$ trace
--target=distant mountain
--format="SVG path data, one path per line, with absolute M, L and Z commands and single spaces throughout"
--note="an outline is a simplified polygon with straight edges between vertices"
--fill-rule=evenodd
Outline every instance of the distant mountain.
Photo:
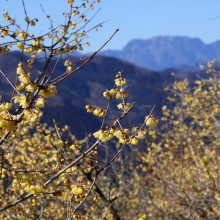
M 163 88 L 172 83 L 174 79 L 170 73 L 173 71 L 178 72 L 173 69 L 169 69 L 160 72 L 147 70 L 136 66 L 125 61 L 123 61 L 113 58 L 100 56 L 96 56 L 90 63 L 81 69 L 66 80 L 57 85 L 58 93 L 53 97 L 48 99 L 42 120 L 42 121 L 51 125 L 53 116 L 60 125 L 69 125 L 74 133 L 79 137 L 83 137 L 85 133 L 97 131 L 101 124 L 101 119 L 90 113 L 86 113 L 85 105 L 90 104 L 105 108 L 107 104 L 107 100 L 102 95 L 105 90 L 113 88 L 115 76 L 120 70 L 124 69 L 124 76 L 128 81 L 128 85 L 126 85 L 126 91 L 130 94 L 126 102 L 136 102 L 134 109 L 125 120 L 122 121 L 123 125 L 130 124 L 128 125 L 134 124 L 138 125 L 143 122 L 144 117 L 149 113 L 153 105 L 156 105 L 154 113 L 157 118 L 161 113 L 161 106 L 166 103 L 166 94 L 163 89 Z M 1 55 L 0 64 L 0 69 L 5 73 L 13 84 L 16 80 L 16 69 L 20 59 L 20 52 L 10 52 L 9 54 Z M 10 100 L 13 90 L 1 74 L 0 76 L 0 94 L 2 97 L 2 101 Z M 111 123 L 113 119 L 120 115 L 120 112 L 116 106 L 121 100 L 113 100 L 112 107 L 107 117 L 107 123 Z M 33 78 L 41 71 L 43 64 L 43 59 L 35 60 L 32 71 Z M 64 59 L 57 64 L 54 79 L 65 72 Z M 68 58 L 74 63 L 79 63 L 79 57 L 70 57 Z M 57 59 L 54 59 L 50 66 L 52 68 Z M 26 55 L 24 58 L 24 64 L 28 58 Z
M 205 44 L 199 38 L 179 37 L 164 36 L 160 36 L 145 40 L 138 39 L 130 41 L 122 50 L 108 50 L 101 52 L 101 55 L 112 57 L 128 61 L 138 66 L 143 67 L 154 70 L 162 70 L 168 68 L 176 68 L 180 69 L 193 68 L 198 68 L 200 62 L 206 63 L 214 58 L 216 58 L 219 63 L 220 61 L 220 40 L 210 44 Z

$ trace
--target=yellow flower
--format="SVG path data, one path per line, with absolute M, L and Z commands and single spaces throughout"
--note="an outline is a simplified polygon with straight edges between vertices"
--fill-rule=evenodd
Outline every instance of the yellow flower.
M 154 127 L 157 123 L 155 119 L 151 114 L 150 116 L 146 116 L 145 121 L 146 125 L 150 127 Z
M 28 109 L 26 109 L 24 113 L 24 117 L 23 117 L 26 121 L 30 121 L 32 117 L 32 114 L 30 110 Z
M 112 97 L 114 97 L 114 96 L 118 91 L 118 89 L 116 88 L 114 88 L 109 91 Z
M 74 29 L 75 28 L 77 23 L 74 21 L 71 23 L 71 28 Z
M 18 78 L 19 78 L 20 82 L 23 84 L 27 84 L 31 82 L 30 77 L 28 75 L 24 74 L 20 74 Z
M 127 84 L 127 80 L 124 78 L 119 78 L 114 80 L 116 85 L 117 86 L 121 86 Z
M 39 184 L 38 183 L 35 187 L 36 192 L 39 193 L 43 192 L 44 190 L 43 186 Z
M 123 138 L 123 134 L 121 130 L 117 130 L 116 132 L 115 130 L 114 136 L 120 139 L 121 138 Z
M 44 98 L 40 97 L 41 98 L 38 98 L 35 104 L 36 107 L 40 108 L 44 108 L 45 102 Z
M 35 21 L 31 21 L 30 24 L 30 26 L 35 26 L 36 24 L 36 22 Z
M 107 89 L 103 94 L 104 97 L 108 99 L 111 99 L 112 98 L 111 94 Z
M 130 140 L 130 144 L 135 145 L 139 144 L 138 143 L 138 139 L 136 137 L 132 137 Z
M 52 38 L 54 36 L 50 33 L 46 36 L 48 36 L 48 38 Z
M 140 139 L 145 139 L 146 135 L 145 132 L 144 132 L 140 130 L 137 135 L 137 138 Z
M 94 194 L 93 201 L 97 202 L 100 201 L 100 196 L 99 198 L 96 194 L 95 196 Z
M 136 133 L 138 131 L 138 127 L 137 126 L 133 126 L 132 129 L 132 133 Z
M 131 105 L 129 104 L 131 103 L 121 103 L 117 105 L 118 109 L 127 110 L 129 109 Z
M 29 54 L 32 52 L 32 48 L 25 48 L 24 51 L 24 53 Z
M 28 33 L 24 32 L 20 32 L 19 34 L 20 38 L 25 39 L 28 37 Z
M 68 72 L 70 72 L 74 69 L 73 68 L 72 66 L 68 66 L 67 69 Z
M 93 112 L 93 107 L 90 105 L 86 105 L 85 107 L 88 113 L 89 112 Z
M 32 45 L 37 47 L 37 45 L 38 47 L 40 43 L 38 42 L 40 41 L 35 40 L 33 40 Z
M 80 195 L 87 193 L 86 192 L 82 186 L 78 186 L 77 189 L 77 194 Z
M 23 49 L 24 48 L 24 44 L 22 42 L 18 42 L 16 45 L 19 49 Z
M 127 135 L 130 133 L 129 129 L 125 128 L 124 130 L 123 128 L 123 132 Z
M 117 92 L 116 95 L 116 99 L 121 99 L 122 97 L 122 93 L 121 92 Z
M 54 96 L 57 91 L 55 86 L 54 85 L 50 85 L 45 89 L 40 90 L 39 95 L 43 95 L 41 96 L 46 97 Z
M 8 30 L 3 30 L 2 33 L 3 36 L 8 36 Z
M 36 83 L 32 83 L 28 85 L 27 84 L 26 91 L 31 92 L 32 92 L 37 89 L 37 84 Z
M 12 104 L 7 102 L 3 103 L 0 105 L 0 112 L 3 110 L 10 110 L 12 106 Z
M 126 143 L 126 139 L 124 138 L 120 138 L 119 141 L 119 143 L 124 144 Z
M 57 140 L 56 144 L 58 145 L 56 146 L 63 147 L 64 146 L 64 142 L 60 139 L 58 140 Z
M 106 142 L 109 141 L 111 136 L 108 136 L 108 133 L 104 132 L 100 134 L 98 140 L 99 138 L 102 142 Z
M 102 134 L 102 130 L 99 130 L 93 134 L 94 137 L 98 139 L 100 138 L 98 137 Z
M 16 86 L 16 89 L 19 91 L 25 88 L 25 84 L 21 83 L 21 84 Z
M 71 144 L 69 148 L 75 151 L 75 150 L 79 150 L 79 146 L 76 144 L 72 144 L 72 146 Z
M 24 67 L 18 67 L 17 70 L 17 74 L 25 74 L 25 72 L 23 68 Z
M 105 115 L 105 110 L 104 110 L 100 108 L 96 109 L 93 111 L 93 114 L 99 117 L 104 117 Z
M 26 108 L 29 104 L 29 103 L 25 95 L 23 94 L 19 96 L 17 96 L 15 97 L 14 102 L 15 103 L 19 103 L 22 108 Z

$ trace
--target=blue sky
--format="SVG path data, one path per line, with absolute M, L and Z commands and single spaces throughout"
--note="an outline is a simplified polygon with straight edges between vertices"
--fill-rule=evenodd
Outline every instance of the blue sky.
M 89 36 L 90 47 L 84 46 L 84 52 L 92 52 L 98 49 L 111 35 L 118 27 L 120 30 L 112 40 L 104 49 L 122 49 L 131 39 L 148 39 L 157 36 L 162 35 L 179 36 L 198 37 L 206 43 L 210 43 L 220 39 L 220 0 L 101 0 L 101 2 L 94 5 L 95 9 L 89 12 L 88 17 L 92 16 L 100 7 L 101 9 L 90 24 L 90 28 L 100 22 L 108 20 L 98 32 L 92 31 Z M 36 29 L 37 33 L 42 33 L 48 29 L 49 24 L 41 10 L 39 5 L 38 0 L 26 0 L 27 13 L 30 18 L 38 17 L 39 21 Z M 67 11 L 67 7 L 66 0 L 41 0 L 43 5 L 47 14 L 48 14 L 58 23 L 63 20 L 62 12 Z M 8 9 L 10 15 L 14 15 L 17 19 L 19 24 L 23 25 L 23 15 L 22 0 L 1 0 L 0 8 L 3 13 L 3 9 Z M 4 23 L 1 16 L 0 20 L 0 24 Z M 82 1 L 78 0 L 75 0 L 76 3 Z

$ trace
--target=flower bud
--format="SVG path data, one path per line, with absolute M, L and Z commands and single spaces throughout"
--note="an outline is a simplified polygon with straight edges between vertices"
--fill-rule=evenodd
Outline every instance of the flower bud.
M 111 99 L 111 94 L 107 89 L 103 94 L 104 97 L 108 99 Z
M 90 105 L 86 105 L 85 107 L 88 113 L 89 112 L 93 112 L 93 107 Z

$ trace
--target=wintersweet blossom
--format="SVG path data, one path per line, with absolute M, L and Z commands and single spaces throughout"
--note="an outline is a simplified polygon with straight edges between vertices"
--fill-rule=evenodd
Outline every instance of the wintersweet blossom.
M 22 84 L 26 84 L 25 85 L 31 82 L 30 77 L 24 73 L 22 74 L 20 74 L 18 78 Z
M 107 89 L 103 94 L 104 97 L 108 99 L 111 99 L 112 98 L 111 94 Z
M 119 78 L 114 80 L 116 81 L 115 82 L 116 86 L 121 86 L 127 84 L 127 80 L 124 78 Z
M 25 74 L 25 73 L 22 63 L 19 63 L 17 69 L 17 74 Z
M 139 144 L 138 143 L 138 139 L 136 137 L 132 137 L 130 140 L 130 144 L 135 145 Z
M 28 85 L 27 84 L 26 91 L 31 92 L 32 92 L 37 89 L 37 84 L 36 83 L 32 83 Z
M 105 110 L 104 110 L 100 108 L 96 109 L 93 111 L 93 114 L 99 117 L 104 117 L 105 115 Z
M 89 112 L 93 112 L 94 110 L 92 106 L 90 105 L 86 105 L 85 107 L 88 113 Z
M 155 119 L 151 114 L 150 116 L 146 116 L 145 118 L 145 122 L 147 126 L 152 127 L 154 127 L 157 123 Z
M 56 88 L 56 86 L 52 85 L 50 85 L 45 89 L 40 90 L 39 95 L 43 95 L 41 96 L 46 97 L 54 96 L 57 91 Z
M 29 103 L 29 101 L 28 101 L 26 96 L 23 94 L 22 94 L 18 96 L 15 96 L 14 101 L 14 103 L 19 103 L 22 108 L 24 108 L 28 107 Z
M 137 133 L 137 138 L 140 139 L 145 139 L 146 137 L 146 133 L 141 130 Z
M 39 97 L 36 102 L 35 105 L 36 107 L 40 108 L 44 108 L 45 102 L 44 98 L 40 97 Z
M 10 110 L 12 108 L 12 104 L 8 102 L 7 102 L 0 104 L 0 112 L 6 110 Z

